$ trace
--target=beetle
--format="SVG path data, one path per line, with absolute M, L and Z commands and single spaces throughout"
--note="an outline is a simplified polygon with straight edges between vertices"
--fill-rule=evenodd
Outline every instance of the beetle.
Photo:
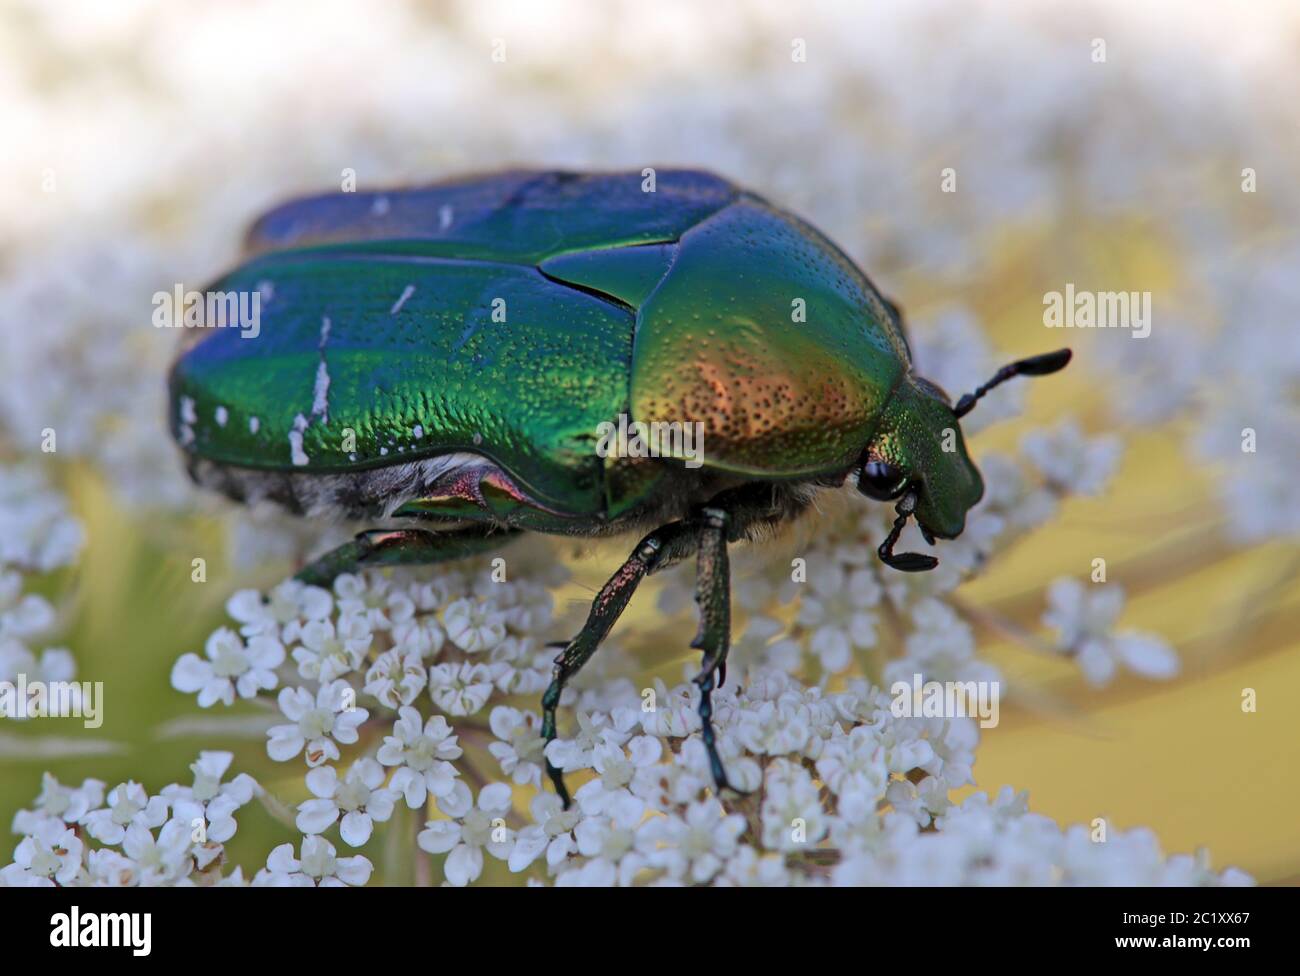
M 556 710 L 566 683 L 590 658 L 645 577 L 694 555 L 700 624 L 691 647 L 702 652 L 698 712 L 715 788 L 730 787 L 713 737 L 711 693 L 724 681 L 730 634 L 728 545 L 761 537 L 806 509 L 817 490 L 852 484 L 870 499 L 895 503 L 896 521 L 877 551 L 884 564 L 907 573 L 934 568 L 935 556 L 893 551 L 907 519 L 915 518 L 927 543 L 958 537 L 984 486 L 962 438 L 959 420 L 989 390 L 1014 376 L 1051 374 L 1069 362 L 1068 348 L 1014 362 L 954 404 L 941 389 L 915 374 L 900 313 L 837 246 L 810 225 L 717 175 L 695 170 L 589 173 L 517 170 L 389 192 L 337 193 L 291 201 L 258 218 L 247 235 L 245 260 L 208 290 L 261 297 L 259 330 L 209 329 L 188 331 L 169 376 L 170 424 L 195 482 L 242 501 L 270 500 L 309 517 L 398 520 L 402 528 L 369 530 L 303 568 L 296 578 L 321 586 L 358 567 L 431 563 L 494 549 L 522 531 L 596 537 L 636 530 L 646 533 L 595 598 L 583 628 L 562 647 L 542 703 L 544 740 L 556 737 Z M 703 451 L 692 465 L 684 438 L 669 436 L 659 452 L 609 449 L 601 427 L 631 421 L 634 431 L 696 432 Z M 548 774 L 566 805 L 570 799 L 560 772 L 548 762 Z

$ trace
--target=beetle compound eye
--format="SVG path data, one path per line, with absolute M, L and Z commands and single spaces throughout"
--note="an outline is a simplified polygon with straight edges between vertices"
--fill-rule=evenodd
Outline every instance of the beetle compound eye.
M 906 478 L 901 468 L 879 460 L 871 460 L 864 464 L 858 477 L 858 490 L 868 497 L 878 501 L 888 501 L 896 498 L 902 494 L 907 484 Z

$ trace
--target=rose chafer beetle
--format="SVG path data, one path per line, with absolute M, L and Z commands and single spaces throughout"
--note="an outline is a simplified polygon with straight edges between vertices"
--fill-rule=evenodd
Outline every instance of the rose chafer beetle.
M 595 598 L 585 625 L 555 659 L 553 679 L 543 698 L 543 735 L 553 740 L 561 691 L 606 636 L 643 578 L 691 556 L 697 559 L 699 717 L 716 787 L 728 787 L 711 724 L 711 692 L 724 681 L 730 629 L 728 544 L 760 536 L 806 509 L 817 490 L 852 483 L 867 497 L 897 503 L 895 524 L 877 551 L 882 562 L 901 571 L 929 570 L 938 563 L 931 555 L 893 552 L 903 526 L 913 516 L 927 542 L 959 536 L 984 487 L 962 439 L 959 420 L 989 389 L 1014 376 L 1051 374 L 1069 362 L 1069 349 L 1014 362 L 956 403 L 914 372 L 899 312 L 839 249 L 810 225 L 715 175 L 671 169 L 646 174 L 515 171 L 393 192 L 332 194 L 290 202 L 264 215 L 248 232 L 246 260 L 209 290 L 259 293 L 259 330 L 193 330 L 170 374 L 170 424 L 195 481 L 243 502 L 269 499 L 305 516 L 400 520 L 409 527 L 368 531 L 302 569 L 297 578 L 320 585 L 359 567 L 438 562 L 496 548 L 521 531 L 596 537 L 633 530 L 648 532 Z M 695 425 L 704 463 L 599 450 L 601 428 L 620 421 Z M 569 802 L 562 775 L 547 762 L 557 792 Z

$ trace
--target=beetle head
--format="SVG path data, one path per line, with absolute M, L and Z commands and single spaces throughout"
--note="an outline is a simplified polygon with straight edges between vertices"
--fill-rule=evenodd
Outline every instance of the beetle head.
M 983 482 L 967 451 L 960 424 L 946 395 L 931 383 L 910 375 L 899 384 L 886 407 L 878 432 L 864 453 L 858 475 L 858 490 L 872 499 L 888 501 L 912 496 L 908 507 L 927 537 L 954 538 L 964 530 L 966 512 L 982 498 Z
M 937 538 L 955 538 L 964 530 L 966 514 L 983 495 L 983 480 L 967 452 L 959 422 L 990 389 L 1018 375 L 1047 375 L 1064 367 L 1070 360 L 1070 350 L 1064 349 L 1011 363 L 998 371 L 991 380 L 964 396 L 954 405 L 939 387 L 910 373 L 905 375 L 886 404 L 877 433 L 864 451 L 858 473 L 858 489 L 867 496 L 882 501 L 898 499 L 895 524 L 878 551 L 881 559 L 890 566 L 905 571 L 931 570 L 938 564 L 935 557 L 913 553 L 895 554 L 893 548 L 908 517 L 914 515 L 928 543 Z

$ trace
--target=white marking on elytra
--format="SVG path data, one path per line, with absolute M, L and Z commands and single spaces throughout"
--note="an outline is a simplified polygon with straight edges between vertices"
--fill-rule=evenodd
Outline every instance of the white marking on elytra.
M 250 416 L 248 423 L 250 433 L 254 435 L 258 433 L 260 426 L 260 422 L 259 418 L 255 416 Z
M 390 315 L 396 315 L 405 303 L 415 292 L 415 286 L 407 284 L 401 294 L 390 310 Z
M 217 423 L 220 427 L 224 428 L 228 422 L 229 416 L 228 409 L 224 406 L 217 406 L 214 413 L 215 419 Z
M 187 446 L 195 441 L 195 436 L 192 425 L 197 422 L 197 415 L 195 407 L 195 402 L 191 397 L 181 396 L 179 406 L 179 413 L 181 422 L 178 433 L 179 443 L 183 446 Z
M 323 424 L 328 424 L 328 392 L 330 384 L 330 380 L 325 357 L 325 348 L 328 342 L 331 329 L 331 322 L 328 316 L 323 317 L 318 346 L 320 357 L 313 390 L 313 401 L 311 411 L 312 419 L 320 417 Z
M 481 445 L 483 439 L 481 433 L 475 432 L 472 437 L 472 440 L 475 445 Z
M 322 357 L 318 367 L 314 388 L 312 411 L 313 417 L 319 416 L 323 418 L 323 423 L 328 423 L 328 393 L 330 381 L 326 363 Z
M 303 448 L 303 433 L 310 422 L 300 413 L 295 416 L 293 427 L 288 436 L 291 452 L 291 461 L 296 466 L 304 466 L 309 463 L 309 459 Z
M 380 455 L 385 457 L 388 453 L 388 447 L 380 447 Z
M 379 195 L 374 198 L 371 205 L 371 214 L 377 216 L 385 215 L 389 212 L 390 206 L 388 197 L 384 195 Z
M 423 438 L 424 434 L 424 428 L 420 425 L 416 425 L 413 429 L 412 433 L 414 437 L 418 440 Z

